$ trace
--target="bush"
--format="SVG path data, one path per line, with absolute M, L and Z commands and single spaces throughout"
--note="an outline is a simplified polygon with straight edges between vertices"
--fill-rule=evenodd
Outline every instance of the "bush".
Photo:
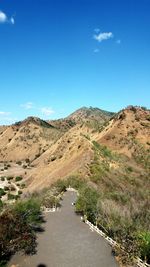
M 30 163 L 30 159 L 28 157 L 27 159 L 26 157 L 25 162 L 29 164 Z
M 10 193 L 8 193 L 7 198 L 9 200 L 14 200 L 15 199 L 15 195 L 14 195 Z
M 9 181 L 13 179 L 13 176 L 9 176 L 5 178 L 8 180 Z
M 23 163 L 21 161 L 17 161 L 16 164 L 21 165 Z
M 18 251 L 23 251 L 23 252 L 28 254 L 32 254 L 36 252 L 35 249 L 37 244 L 36 241 L 36 235 L 34 229 L 36 230 L 35 226 L 37 225 L 39 230 L 40 225 L 43 221 L 41 215 L 40 207 L 40 203 L 35 199 L 30 199 L 22 202 L 20 201 L 10 208 L 7 208 L 4 212 L 0 214 L 0 266 L 5 266 L 4 263 L 6 264 L 8 260 L 10 255 L 17 252 Z M 13 197 L 17 198 L 17 196 Z
M 81 189 L 84 185 L 85 187 L 86 181 L 85 180 L 77 176 L 70 176 L 66 181 L 66 187 L 70 187 L 69 186 L 77 190 Z
M 93 223 L 95 223 L 97 214 L 97 204 L 99 196 L 98 191 L 93 188 L 91 188 L 87 186 L 85 186 L 80 190 L 78 198 L 76 202 L 76 212 L 82 213 L 82 214 L 86 215 L 88 220 L 89 220 Z
M 5 189 L 0 188 L 0 198 L 6 194 L 4 190 Z
M 31 199 L 23 201 L 21 201 L 15 204 L 14 209 L 14 211 L 22 217 L 24 221 L 25 221 L 31 225 L 38 224 L 42 222 L 41 219 L 40 215 L 41 213 L 40 209 L 41 203 L 35 198 L 31 198 Z
M 150 230 L 148 233 L 148 231 L 146 232 L 142 232 L 138 234 L 139 247 L 141 256 L 142 259 L 148 261 L 146 262 L 150 263 Z
M 20 185 L 23 190 L 26 186 L 26 185 L 27 184 L 23 183 Z
M 3 207 L 3 203 L 1 199 L 0 200 L 0 211 L 1 211 Z
M 22 167 L 25 169 L 27 168 L 27 165 L 24 164 Z
M 9 187 L 8 186 L 4 186 L 4 190 L 7 191 L 9 190 Z
M 23 203 L 20 203 L 16 204 L 14 208 L 5 210 L 0 216 L 0 263 L 2 267 L 2 262 L 7 262 L 8 258 L 8 257 L 11 253 L 15 253 L 18 251 L 23 251 L 26 253 L 32 254 L 35 252 L 36 244 L 36 236 L 33 230 L 33 228 L 29 222 L 35 222 L 35 217 L 31 215 L 31 213 L 35 215 L 35 210 L 36 212 L 36 218 L 39 216 L 40 212 L 40 208 L 37 209 L 37 201 L 33 205 L 33 201 L 30 200 Z
M 20 176 L 16 176 L 15 181 L 18 182 L 22 180 L 23 178 Z
M 55 187 L 58 193 L 58 194 L 62 192 L 65 192 L 66 190 L 66 182 L 63 180 L 58 180 L 53 186 Z
M 9 168 L 6 166 L 4 166 L 4 170 L 7 170 Z

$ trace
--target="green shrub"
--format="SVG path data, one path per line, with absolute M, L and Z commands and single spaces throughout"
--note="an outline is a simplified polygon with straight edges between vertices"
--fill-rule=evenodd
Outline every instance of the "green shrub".
M 146 232 L 142 232 L 138 234 L 138 238 L 139 244 L 140 254 L 142 259 L 145 260 L 150 263 L 150 230 L 148 233 L 148 231 Z
M 1 199 L 0 200 L 0 211 L 1 211 L 3 207 L 3 203 Z
M 4 190 L 5 189 L 0 188 L 0 198 L 6 194 Z
M 81 189 L 84 185 L 85 187 L 86 181 L 84 179 L 77 176 L 70 176 L 66 181 L 66 187 L 70 187 L 69 186 L 77 190 Z
M 23 178 L 20 176 L 16 176 L 15 181 L 18 182 L 22 180 Z
M 23 163 L 21 161 L 17 161 L 16 164 L 21 165 Z
M 20 185 L 22 189 L 26 187 L 26 185 L 27 184 L 23 183 Z
M 7 198 L 9 200 L 14 200 L 15 199 L 15 195 L 14 195 L 10 193 L 8 193 Z
M 93 188 L 86 186 L 79 191 L 79 195 L 77 200 L 76 203 L 76 212 L 78 212 L 82 213 L 87 216 L 87 219 L 91 221 L 93 223 L 95 223 L 97 214 L 97 204 L 99 196 L 99 193 Z
M 127 169 L 128 172 L 133 172 L 133 168 L 130 166 L 128 166 Z
M 31 198 L 31 199 L 23 201 L 20 201 L 16 203 L 14 207 L 14 211 L 22 217 L 27 223 L 32 224 L 41 223 L 41 217 L 39 216 L 41 213 L 40 209 L 41 205 L 40 201 L 39 201 L 35 198 Z
M 15 253 L 18 251 L 23 251 L 24 253 L 31 254 L 35 253 L 36 243 L 36 237 L 34 229 L 35 224 L 39 223 L 38 224 L 39 227 L 41 222 L 42 222 L 41 218 L 40 205 L 39 205 L 37 200 L 31 199 L 28 200 L 23 202 L 18 202 L 13 206 L 10 207 L 12 208 L 7 208 L 4 212 L 0 214 L 0 263 L 2 267 L 4 262 L 7 263 L 8 257 L 11 253 Z
M 4 166 L 4 170 L 7 170 L 9 168 L 6 166 Z
M 9 181 L 13 179 L 15 177 L 11 176 L 9 176 L 5 178 Z
M 9 190 L 9 187 L 8 186 L 4 186 L 4 190 L 7 191 Z
M 63 180 L 58 180 L 53 186 L 55 187 L 58 193 L 65 192 L 66 190 L 66 182 Z

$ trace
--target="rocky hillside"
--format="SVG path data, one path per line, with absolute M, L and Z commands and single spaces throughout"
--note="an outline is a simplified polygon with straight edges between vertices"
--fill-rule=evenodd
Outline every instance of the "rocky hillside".
M 69 119 L 73 120 L 78 123 L 79 122 L 83 122 L 87 121 L 92 120 L 98 121 L 102 123 L 106 121 L 111 118 L 114 114 L 113 112 L 109 112 L 104 110 L 98 109 L 100 108 L 96 108 L 90 107 L 91 108 L 83 107 L 77 110 L 73 113 L 68 116 L 68 120 Z
M 130 157 L 137 154 L 138 157 L 138 155 L 140 150 L 147 151 L 148 154 L 150 147 L 150 110 L 145 109 L 140 107 L 136 107 L 130 106 L 123 110 L 122 110 L 113 117 L 105 128 L 98 136 L 97 141 L 120 153 L 124 154 Z
M 28 158 L 31 161 L 38 157 L 46 150 L 57 140 L 59 139 L 62 134 L 61 131 L 58 130 L 53 126 L 42 120 L 38 118 L 33 117 L 29 117 L 23 121 L 16 123 L 13 125 L 7 126 L 5 127 L 1 126 L 0 129 L 0 161 L 15 161 L 24 160 Z
M 97 130 L 112 117 L 115 113 L 102 110 L 98 108 L 88 107 L 90 108 L 84 107 L 82 107 L 71 114 L 67 117 L 63 119 L 47 121 L 49 123 L 58 129 L 60 129 L 65 132 L 74 126 L 78 124 L 82 124 L 86 125 L 94 130 L 94 129 Z
M 75 112 L 65 119 L 46 122 L 38 118 L 30 117 L 23 121 L 7 127 L 0 127 L 0 161 L 22 161 L 22 163 L 28 159 L 29 165 L 33 167 L 28 172 L 27 182 L 29 189 L 34 190 L 40 186 L 41 188 L 47 186 L 57 179 L 76 174 L 81 176 L 90 177 L 93 171 L 92 163 L 95 157 L 95 150 L 97 158 L 100 153 L 100 157 L 98 160 L 106 162 L 110 168 L 108 177 L 113 169 L 122 170 L 128 166 L 128 159 L 129 157 L 135 169 L 142 168 L 143 172 L 149 165 L 150 128 L 150 111 L 139 107 L 134 107 L 130 106 L 116 114 L 114 114 L 95 108 L 83 108 Z M 118 163 L 118 160 L 112 159 L 106 156 L 114 152 L 121 155 L 125 158 L 122 163 Z M 101 145 L 104 153 L 97 152 Z M 102 125 L 96 128 L 95 125 Z
M 101 117 L 98 109 L 93 109 L 94 112 L 85 108 L 77 111 L 65 119 L 46 122 L 38 118 L 30 117 L 23 121 L 7 127 L 0 127 L 0 167 L 1 185 L 8 190 L 2 198 L 15 198 L 14 194 L 11 190 L 15 184 L 17 187 L 16 194 L 28 195 L 28 193 L 39 191 L 51 185 L 60 179 L 68 179 L 66 184 L 77 181 L 78 185 L 85 183 L 85 188 L 81 186 L 80 199 L 83 201 L 79 202 L 84 210 L 86 206 L 89 213 L 89 202 L 92 208 L 89 219 L 93 221 L 97 220 L 98 226 L 119 243 L 123 244 L 126 251 L 129 251 L 129 255 L 137 251 L 138 245 L 136 245 L 137 239 L 150 233 L 150 212 L 149 208 L 150 204 L 150 110 L 143 108 L 130 106 L 115 114 L 105 114 Z M 93 205 L 92 197 L 93 195 L 98 197 L 97 202 Z M 120 266 L 133 266 L 122 261 L 126 264 Z M 59 181 L 63 184 L 67 181 Z M 18 184 L 18 179 L 21 180 Z

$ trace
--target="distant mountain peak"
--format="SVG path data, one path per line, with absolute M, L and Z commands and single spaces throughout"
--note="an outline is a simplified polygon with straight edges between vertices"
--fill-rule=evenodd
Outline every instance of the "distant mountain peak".
M 91 106 L 89 107 L 82 107 L 78 109 L 67 117 L 67 118 L 75 120 L 76 122 L 83 121 L 88 119 L 97 120 L 101 120 L 103 122 L 111 118 L 115 113 L 103 110 L 96 107 L 91 107 Z
M 32 124 L 36 124 L 34 125 L 50 128 L 48 127 L 53 127 L 52 125 L 47 122 L 46 121 L 34 116 L 30 116 L 25 119 L 25 120 L 17 122 L 13 125 L 18 126 L 20 126 Z

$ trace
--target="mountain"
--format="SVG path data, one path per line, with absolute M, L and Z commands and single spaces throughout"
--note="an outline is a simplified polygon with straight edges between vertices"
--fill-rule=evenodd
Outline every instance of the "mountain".
M 97 141 L 102 144 L 106 145 L 113 150 L 117 151 L 117 152 L 125 154 L 130 157 L 137 152 L 138 148 L 140 147 L 146 150 L 150 149 L 150 110 L 149 110 L 139 107 L 130 106 L 125 109 L 124 109 L 119 112 L 110 120 L 108 124 L 105 128 L 99 135 Z
M 0 126 L 0 160 L 3 161 L 17 161 L 24 160 L 28 158 L 31 161 L 40 156 L 44 151 L 48 149 L 48 147 L 52 145 L 52 143 L 59 139 L 62 134 L 61 131 L 58 130 L 53 126 L 48 123 L 47 122 L 35 117 L 30 117 L 24 120 L 25 121 L 18 122 L 12 125 L 4 127 L 5 126 Z
M 78 123 L 79 122 L 85 122 L 87 119 L 87 121 L 92 120 L 96 120 L 102 123 L 106 121 L 112 117 L 115 113 L 106 111 L 104 110 L 102 110 L 98 108 L 88 107 L 90 108 L 84 107 L 83 107 L 79 109 L 74 112 L 68 116 L 68 120 L 69 119 L 73 120 Z
M 27 196 L 34 192 L 39 193 L 38 196 L 59 179 L 66 179 L 70 177 L 70 181 L 80 184 L 85 183 L 80 193 L 81 205 L 86 205 L 89 210 L 90 197 L 98 196 L 98 201 L 92 207 L 95 211 L 92 216 L 98 216 L 98 225 L 104 231 L 111 237 L 124 246 L 129 253 L 134 253 L 135 246 L 139 233 L 149 233 L 150 229 L 150 212 L 149 208 L 150 204 L 150 110 L 140 107 L 130 106 L 116 113 L 111 113 L 100 110 L 96 108 L 81 108 L 66 118 L 52 121 L 44 121 L 38 118 L 30 117 L 13 125 L 0 127 L 0 167 L 1 183 L 3 187 L 7 179 L 6 189 L 9 188 L 3 198 L 13 196 L 11 190 L 12 186 L 15 185 L 23 196 Z M 97 217 L 93 217 L 93 222 L 97 221 Z M 120 266 L 133 266 L 124 264 Z M 89 195 L 88 191 L 90 187 L 91 192 Z
M 0 161 L 24 161 L 27 159 L 32 162 L 39 157 L 47 150 L 62 136 L 68 131 L 76 126 L 80 124 L 88 124 L 92 129 L 97 127 L 97 128 L 110 118 L 112 113 L 95 108 L 81 108 L 66 118 L 57 120 L 45 121 L 39 118 L 31 116 L 24 120 L 9 126 L 0 126 Z
M 28 190 L 35 190 L 40 187 L 43 188 L 49 185 L 55 180 L 73 175 L 86 176 L 88 180 L 93 174 L 93 163 L 97 157 L 98 159 L 95 164 L 95 172 L 97 172 L 97 166 L 104 161 L 109 168 L 108 172 L 104 170 L 106 166 L 102 168 L 102 172 L 106 177 L 113 177 L 114 169 L 117 171 L 117 175 L 121 175 L 125 168 L 131 167 L 130 162 L 136 174 L 139 169 L 145 173 L 146 168 L 149 164 L 150 128 L 150 111 L 143 108 L 131 106 L 115 114 L 110 112 L 104 111 L 97 108 L 81 108 L 64 119 L 49 121 L 44 121 L 38 118 L 30 117 L 23 121 L 6 127 L 0 126 L 0 161 L 21 161 L 23 165 L 28 159 L 30 168 L 27 172 L 26 180 L 28 185 Z M 123 160 L 119 163 L 117 157 L 112 160 L 111 156 L 115 152 Z
M 65 132 L 74 126 L 78 124 L 85 124 L 89 127 L 93 128 L 94 129 L 99 129 L 103 124 L 103 123 L 108 121 L 115 113 L 102 110 L 98 108 L 88 107 L 90 108 L 84 107 L 82 107 L 71 114 L 67 117 L 63 119 L 47 121 L 49 123 L 58 129 L 60 129 Z

